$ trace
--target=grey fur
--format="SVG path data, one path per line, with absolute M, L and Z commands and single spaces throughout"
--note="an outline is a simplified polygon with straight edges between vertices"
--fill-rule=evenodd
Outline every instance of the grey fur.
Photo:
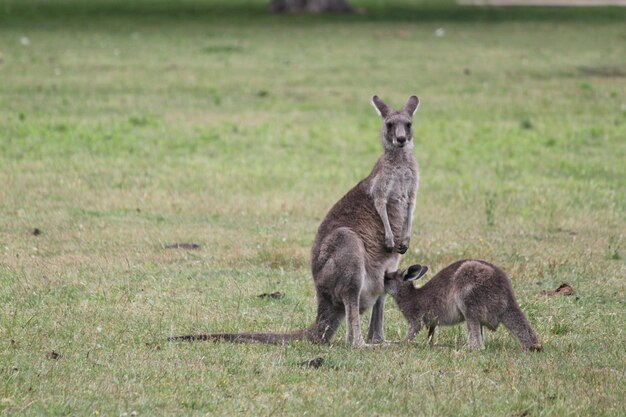
M 311 266 L 317 298 L 317 315 L 315 323 L 307 329 L 290 333 L 264 333 L 216 334 L 174 337 L 169 340 L 222 340 L 273 343 L 283 343 L 293 340 L 305 339 L 317 343 L 330 343 L 343 319 L 347 320 L 347 341 L 357 347 L 366 345 L 360 327 L 360 315 L 373 307 L 367 341 L 378 344 L 384 340 L 383 325 L 383 314 L 385 298 L 384 277 L 386 271 L 398 269 L 400 255 L 406 252 L 410 243 L 412 220 L 419 177 L 418 166 L 413 155 L 413 140 L 412 117 L 418 107 L 419 99 L 415 96 L 411 96 L 401 111 L 394 111 L 375 95 L 371 101 L 384 120 L 380 138 L 385 152 L 378 160 L 371 173 L 354 187 L 333 206 L 319 227 L 311 253 Z
M 414 265 L 404 271 L 389 272 L 385 276 L 385 290 L 394 298 L 410 327 L 406 339 L 412 341 L 423 325 L 429 329 L 429 339 L 431 344 L 435 344 L 435 328 L 439 325 L 453 325 L 466 321 L 469 334 L 469 348 L 484 349 L 482 326 L 485 326 L 491 330 L 496 330 L 500 322 L 518 337 L 524 348 L 538 351 L 542 350 L 541 342 L 516 301 L 510 281 L 506 274 L 497 266 L 481 260 L 462 260 L 449 265 L 438 273 L 421 288 L 414 288 L 412 281 L 424 274 L 427 268 Z

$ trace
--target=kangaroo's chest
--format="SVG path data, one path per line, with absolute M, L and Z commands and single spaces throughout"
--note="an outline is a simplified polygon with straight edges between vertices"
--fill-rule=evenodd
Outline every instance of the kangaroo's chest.
M 417 187 L 417 181 L 415 173 L 408 168 L 403 169 L 396 169 L 390 177 L 387 192 L 388 209 L 393 212 L 394 208 L 404 213 L 407 206 L 409 206 L 411 202 L 411 198 L 415 195 L 415 191 Z
M 406 216 L 410 214 L 408 208 L 413 205 L 413 200 L 417 191 L 418 181 L 418 171 L 415 163 L 397 163 L 395 164 L 381 164 L 380 168 L 375 175 L 371 179 L 369 192 L 374 202 L 384 200 L 386 203 L 386 207 L 389 220 L 394 233 L 398 233 L 397 229 L 403 225 L 406 221 Z
M 414 173 L 410 169 L 406 168 L 397 172 L 391 185 L 389 192 L 389 198 L 408 199 L 410 194 L 414 194 L 416 186 L 416 177 Z

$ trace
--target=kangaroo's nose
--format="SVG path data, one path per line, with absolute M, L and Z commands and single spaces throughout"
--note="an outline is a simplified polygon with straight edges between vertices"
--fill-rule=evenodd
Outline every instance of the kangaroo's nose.
M 397 125 L 395 131 L 395 136 L 397 141 L 400 145 L 404 145 L 405 144 L 407 135 L 403 125 Z

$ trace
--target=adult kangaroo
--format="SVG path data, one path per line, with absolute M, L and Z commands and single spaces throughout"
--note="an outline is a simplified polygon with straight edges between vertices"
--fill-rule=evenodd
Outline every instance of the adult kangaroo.
M 373 307 L 367 341 L 374 343 L 384 342 L 383 317 L 385 298 L 384 278 L 387 271 L 397 271 L 400 255 L 407 251 L 410 241 L 415 200 L 419 179 L 418 166 L 413 154 L 414 143 L 413 139 L 412 118 L 420 104 L 417 96 L 411 96 L 401 110 L 395 111 L 384 103 L 378 96 L 373 96 L 372 103 L 383 120 L 380 136 L 384 151 L 371 172 L 333 206 L 319 227 L 311 253 L 311 268 L 317 296 L 317 316 L 314 324 L 306 329 L 288 333 L 228 333 L 182 336 L 170 338 L 170 340 L 223 340 L 247 342 L 284 343 L 294 340 L 308 340 L 315 343 L 330 343 L 343 319 L 347 318 L 347 341 L 357 348 L 366 345 L 360 329 L 360 315 Z

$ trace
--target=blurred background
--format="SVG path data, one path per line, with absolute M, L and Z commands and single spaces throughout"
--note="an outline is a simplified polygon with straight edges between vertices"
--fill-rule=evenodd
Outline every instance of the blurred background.
M 619 1 L 558 1 L 564 4 L 594 3 L 595 7 L 555 7 L 551 1 L 309 0 L 0 0 L 0 373 L 0 413 L 121 415 L 133 413 L 254 414 L 396 415 L 401 413 L 447 415 L 618 415 L 623 407 L 624 247 L 626 204 L 626 10 Z M 335 202 L 370 171 L 381 152 L 380 121 L 369 101 L 375 93 L 397 109 L 414 93 L 422 100 L 415 121 L 415 154 L 422 170 L 411 247 L 401 262 L 428 264 L 433 271 L 463 257 L 485 258 L 509 271 L 522 307 L 546 342 L 545 356 L 520 356 L 515 340 L 503 331 L 487 336 L 487 355 L 477 358 L 464 351 L 464 328 L 442 331 L 443 351 L 409 348 L 353 353 L 339 336 L 336 348 L 163 344 L 167 335 L 203 331 L 294 329 L 311 323 L 316 305 L 309 269 L 309 250 L 321 219 Z M 387 338 L 400 339 L 406 330 L 397 308 L 387 303 Z M 570 282 L 577 296 L 547 299 L 538 292 Z M 297 364 L 320 354 L 329 366 L 314 374 Z M 258 299 L 258 294 L 282 291 L 281 299 Z M 456 391 L 454 399 L 443 402 L 436 393 Z

